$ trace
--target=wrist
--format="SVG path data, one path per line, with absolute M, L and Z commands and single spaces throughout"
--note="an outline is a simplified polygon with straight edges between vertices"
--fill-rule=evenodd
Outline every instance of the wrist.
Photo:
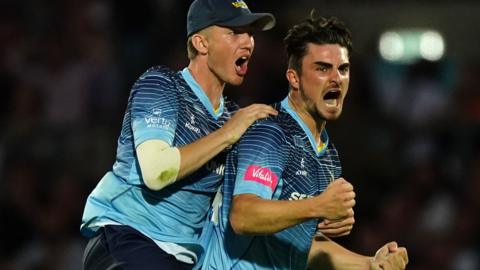
M 376 263 L 376 260 L 374 256 L 370 256 L 372 257 L 366 257 L 367 267 L 364 269 L 373 270 L 383 269 L 377 261 Z
M 233 145 L 237 140 L 238 142 L 239 137 L 238 137 L 227 129 L 226 130 L 225 126 L 217 130 L 210 134 L 214 134 L 216 137 L 215 139 L 220 142 L 223 147 L 227 147 Z
M 325 196 L 322 194 L 319 195 L 311 198 L 312 200 L 312 218 L 319 218 L 326 219 L 328 215 L 329 216 L 330 216 L 329 212 L 332 212 L 326 208 L 329 204 L 328 205 L 328 201 L 325 200 Z
M 307 213 L 307 214 L 306 218 L 311 219 L 320 218 L 324 218 L 325 216 L 323 207 L 318 207 L 323 205 L 321 195 L 319 196 L 310 198 L 303 200 L 307 205 L 308 209 L 305 213 Z

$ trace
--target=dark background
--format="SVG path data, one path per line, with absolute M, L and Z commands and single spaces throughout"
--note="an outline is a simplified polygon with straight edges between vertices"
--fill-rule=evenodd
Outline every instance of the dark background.
M 340 17 L 353 31 L 355 51 L 351 59 L 352 65 L 350 90 L 341 119 L 327 125 L 332 140 L 339 150 L 344 168 L 344 177 L 353 183 L 357 192 L 356 223 L 351 235 L 338 241 L 347 247 L 362 254 L 371 255 L 385 242 L 395 240 L 408 248 L 410 259 L 409 269 L 445 269 L 480 270 L 479 212 L 480 207 L 480 97 L 477 80 L 480 76 L 480 4 L 476 1 L 380 1 L 305 1 L 251 1 L 247 2 L 253 11 L 273 13 L 277 18 L 276 29 L 255 36 L 256 48 L 246 81 L 241 87 L 229 87 L 225 92 L 243 106 L 256 102 L 270 103 L 282 99 L 288 91 L 284 76 L 286 61 L 282 41 L 288 27 L 304 19 L 313 7 L 320 15 Z M 114 161 L 116 144 L 130 87 L 136 78 L 150 66 L 161 64 L 180 69 L 187 65 L 185 19 L 190 1 L 168 0 L 109 1 L 105 0 L 25 1 L 2 0 L 0 6 L 0 269 L 81 269 L 82 250 L 85 243 L 78 231 L 86 197 Z M 437 29 L 446 40 L 446 55 L 438 62 L 421 61 L 409 64 L 392 64 L 381 60 L 377 51 L 378 38 L 384 30 L 401 27 Z

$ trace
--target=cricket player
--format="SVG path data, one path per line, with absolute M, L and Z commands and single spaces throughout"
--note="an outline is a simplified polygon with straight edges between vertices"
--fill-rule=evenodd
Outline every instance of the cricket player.
M 350 56 L 352 44 L 350 31 L 336 19 L 316 18 L 313 11 L 311 16 L 305 21 L 292 27 L 288 32 L 285 41 L 289 61 L 286 76 L 290 86 L 288 97 L 273 106 L 280 112 L 277 116 L 258 121 L 247 131 L 227 157 L 225 178 L 222 190 L 223 199 L 217 199 L 210 224 L 214 232 L 210 242 L 202 269 L 242 270 L 335 269 L 349 270 L 392 269 L 404 269 L 408 261 L 406 249 L 392 242 L 386 244 L 373 256 L 365 256 L 352 252 L 337 244 L 328 237 L 348 234 L 353 224 L 353 207 L 355 203 L 355 193 L 351 184 L 341 177 L 341 166 L 338 154 L 325 129 L 327 122 L 336 120 L 341 114 L 348 89 L 350 76 Z
M 84 253 L 84 269 L 131 269 L 139 270 L 162 269 L 191 269 L 198 261 L 204 250 L 201 236 L 206 214 L 223 177 L 226 149 L 236 142 L 245 131 L 254 121 L 277 113 L 271 106 L 256 104 L 239 110 L 233 102 L 223 97 L 225 84 L 240 85 L 246 76 L 254 48 L 253 32 L 271 29 L 275 23 L 273 15 L 266 13 L 252 13 L 245 2 L 240 0 L 194 0 L 190 6 L 187 17 L 188 53 L 189 65 L 178 72 L 162 66 L 152 67 L 138 78 L 131 90 L 118 143 L 116 160 L 111 171 L 107 172 L 88 197 L 82 219 L 81 233 L 90 239 Z

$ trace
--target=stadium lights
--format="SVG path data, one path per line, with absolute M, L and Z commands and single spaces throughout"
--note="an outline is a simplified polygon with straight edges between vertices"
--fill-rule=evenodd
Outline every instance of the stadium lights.
M 411 63 L 422 58 L 431 61 L 438 61 L 443 57 L 445 50 L 445 44 L 444 39 L 438 31 L 426 29 L 401 29 L 399 30 L 392 30 L 384 32 L 381 36 L 379 42 L 379 51 L 382 58 L 390 62 L 405 63 Z

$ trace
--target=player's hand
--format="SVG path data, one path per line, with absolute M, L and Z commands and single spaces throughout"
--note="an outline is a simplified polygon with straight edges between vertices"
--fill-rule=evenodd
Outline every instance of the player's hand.
M 229 145 L 233 144 L 239 140 L 239 139 L 244 133 L 248 128 L 251 125 L 257 120 L 273 115 L 277 115 L 279 113 L 269 105 L 261 104 L 252 104 L 252 105 L 239 109 L 232 117 L 220 130 L 226 134 L 227 142 Z
M 354 216 L 350 216 L 342 219 L 334 220 L 325 219 L 320 222 L 317 227 L 318 231 L 325 235 L 326 236 L 331 238 L 334 237 L 339 237 L 349 235 L 352 229 L 355 222 Z
M 372 261 L 370 269 L 373 270 L 401 270 L 405 269 L 408 262 L 408 254 L 406 248 L 402 247 L 398 247 L 397 242 L 389 242 L 379 249 L 376 253 Z
M 313 198 L 315 201 L 317 209 L 317 217 L 331 220 L 335 220 L 344 219 L 349 217 L 353 217 L 353 207 L 355 204 L 355 194 L 353 190 L 353 186 L 343 178 L 339 178 L 331 182 L 327 188 L 319 195 Z

